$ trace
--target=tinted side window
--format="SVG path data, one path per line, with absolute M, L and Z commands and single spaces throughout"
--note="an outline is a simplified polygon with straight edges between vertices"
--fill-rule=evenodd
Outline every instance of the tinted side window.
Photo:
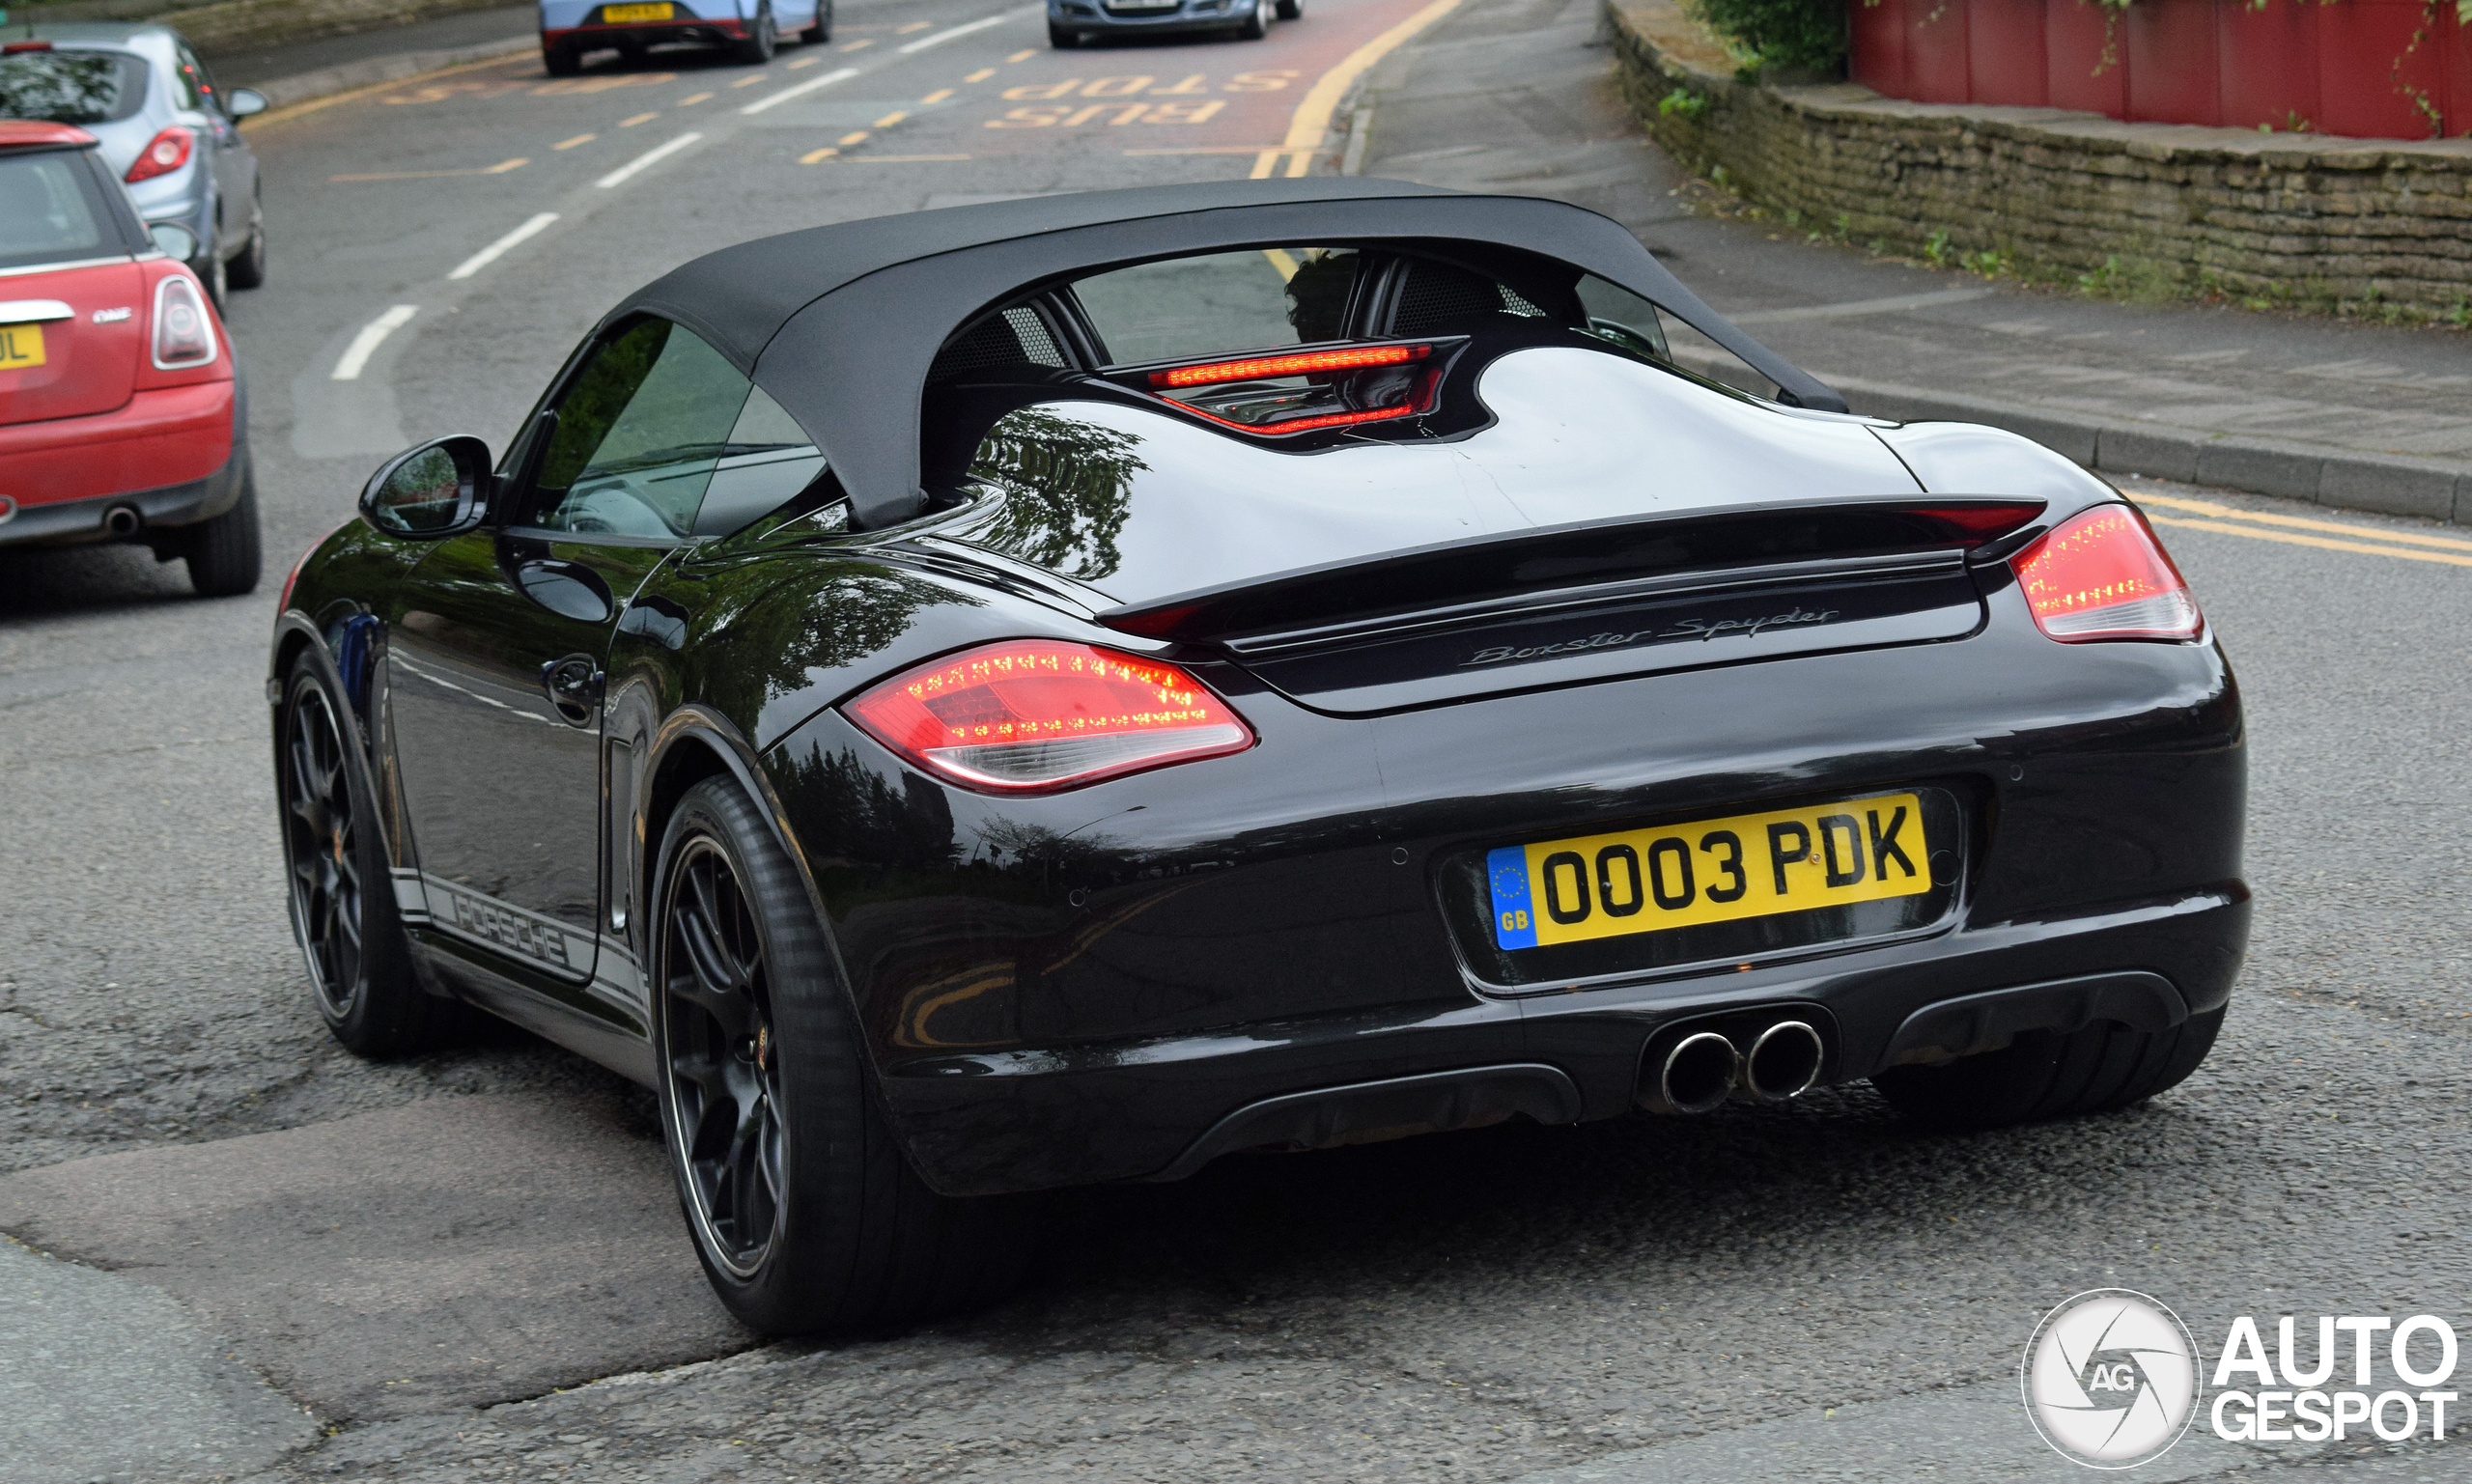
M 808 488 L 824 471 L 826 459 L 781 406 L 758 387 L 751 390 L 741 414 L 729 433 L 727 449 L 717 463 L 691 530 L 698 536 L 723 536 L 784 505 Z
M 185 45 L 176 46 L 175 87 L 183 107 L 204 111 L 214 107 L 214 90 L 204 67 Z
M 733 365 L 692 333 L 666 321 L 646 318 L 601 347 L 559 405 L 555 434 L 541 463 L 527 524 L 580 533 L 680 538 L 691 533 L 716 466 L 733 452 L 732 438 L 753 386 Z
M 1103 340 L 1110 364 L 1138 363 L 1338 339 L 1344 336 L 1344 317 L 1359 260 L 1355 250 L 1293 247 L 1202 255 L 1134 266 L 1081 280 L 1072 289 Z
M 1588 332 L 1625 349 L 1657 360 L 1671 360 L 1671 353 L 1658 310 L 1647 300 L 1593 275 L 1584 275 L 1576 291 L 1587 315 Z

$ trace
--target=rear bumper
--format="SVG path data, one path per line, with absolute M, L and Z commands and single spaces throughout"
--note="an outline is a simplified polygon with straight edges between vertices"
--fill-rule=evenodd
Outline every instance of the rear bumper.
M 568 44 L 584 51 L 629 43 L 649 45 L 666 42 L 741 40 L 747 35 L 747 23 L 734 16 L 688 21 L 672 20 L 624 24 L 596 24 L 557 30 L 544 28 L 539 34 L 544 50 Z
M 2213 644 L 2062 646 L 2040 637 L 2012 585 L 1988 594 L 1989 623 L 1976 637 L 1598 683 L 1355 720 L 1307 712 L 1224 663 L 1193 662 L 1261 736 L 1251 751 L 1046 798 L 995 799 L 931 784 L 829 710 L 784 737 L 765 760 L 828 918 L 895 1123 L 922 1174 L 942 1190 L 972 1194 L 1185 1172 L 1238 1136 L 1223 1122 L 1269 1101 L 1330 1093 L 1258 1113 L 1270 1140 L 1317 1144 L 1561 1108 L 1559 1077 L 1578 1118 L 1608 1118 L 1633 1107 L 1643 1049 L 1684 1022 L 1775 1008 L 1815 1023 L 1827 1048 L 1821 1081 L 1855 1081 L 1893 1064 L 1982 1050 L 2024 1028 L 2067 1028 L 2089 1017 L 2160 1025 L 2226 1004 L 2247 942 L 2244 736 L 2235 683 Z M 1962 884 L 1943 918 L 1916 932 L 1507 989 L 1479 975 L 1449 927 L 1448 864 L 1493 844 L 1889 787 L 1939 787 L 1966 801 Z M 1475 1085 L 1341 1091 L 1476 1068 Z
M 246 473 L 245 401 L 235 379 L 134 394 L 129 405 L 112 413 L 0 427 L 0 492 L 16 500 L 15 510 L 0 522 L 0 546 L 80 544 L 117 539 L 106 525 L 110 511 L 126 506 L 138 512 L 142 530 L 192 524 L 224 514 L 238 501 Z
M 2121 1019 L 2149 1030 L 2225 1006 L 2249 935 L 2250 901 L 2236 881 L 2176 901 L 2127 904 L 2073 920 L 2021 924 L 1833 959 L 1826 964 L 1466 1007 L 1419 1017 L 1341 1016 L 1127 1045 L 913 1064 L 885 1080 L 923 1173 L 948 1193 L 982 1193 L 1114 1180 L 1183 1178 L 1220 1154 L 1271 1142 L 1318 1147 L 1481 1125 L 1517 1112 L 1546 1122 L 1611 1118 L 1634 1108 L 1645 1050 L 1685 1023 L 1770 1010 L 1818 1024 L 1830 1049 L 1821 1082 L 1858 1081 L 1893 1064 L 1991 1050 L 2024 1029 L 2072 1030 L 2090 1019 Z M 1548 1068 L 1559 1091 L 1537 1077 L 1522 1087 L 1510 1068 Z M 2132 999 L 2117 995 L 2122 980 L 2153 987 Z M 1421 1102 L 1402 1098 L 1404 1078 L 1423 1083 Z
M 1243 24 L 1251 12 L 1251 0 L 1226 0 L 1219 9 L 1203 10 L 1190 2 L 1173 12 L 1156 15 L 1119 15 L 1107 14 L 1096 0 L 1051 0 L 1048 10 L 1051 23 L 1058 28 L 1082 34 L 1162 34 L 1185 32 L 1221 31 Z

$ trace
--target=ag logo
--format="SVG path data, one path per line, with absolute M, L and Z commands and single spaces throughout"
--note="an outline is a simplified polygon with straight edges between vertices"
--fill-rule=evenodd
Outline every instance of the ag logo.
M 2065 1457 L 2095 1469 L 2126 1469 L 2156 1459 L 2181 1438 L 2195 1413 L 2199 1373 L 2194 1342 L 2176 1315 L 2150 1298 L 2127 1290 L 2102 1289 L 2072 1297 L 2044 1317 L 2029 1345 L 2021 1373 L 2026 1409 L 2043 1440 Z

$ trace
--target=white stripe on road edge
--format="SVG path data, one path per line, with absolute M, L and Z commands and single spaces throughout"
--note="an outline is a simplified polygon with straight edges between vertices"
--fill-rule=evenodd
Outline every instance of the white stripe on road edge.
M 768 96 L 750 104 L 743 106 L 740 112 L 744 115 L 753 115 L 785 101 L 858 75 L 858 69 L 843 68 Z
M 1986 288 L 1946 290 L 1871 299 L 1808 306 L 1742 312 L 1728 317 L 1735 324 L 1759 324 L 1853 317 L 1916 310 L 1966 302 L 1990 296 L 1997 291 Z
M 359 331 L 349 345 L 330 376 L 330 379 L 344 381 L 357 379 L 371 357 L 386 338 L 417 314 L 417 305 L 398 305 L 390 308 Z
M 544 230 L 560 218 L 557 212 L 542 212 L 470 257 L 449 273 L 449 280 L 458 281 L 469 278 L 518 245 Z
M 974 33 L 1034 12 L 1044 13 L 1045 5 L 1019 8 L 925 37 L 897 48 L 897 54 L 910 55 L 969 34 Z
M 689 131 L 647 152 L 598 180 L 595 183 L 600 188 L 613 188 L 648 167 L 700 140 L 704 136 L 698 131 Z

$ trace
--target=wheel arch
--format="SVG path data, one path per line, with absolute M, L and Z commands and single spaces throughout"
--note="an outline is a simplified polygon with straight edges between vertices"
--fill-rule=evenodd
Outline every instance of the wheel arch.
M 651 742 L 631 824 L 640 847 L 631 864 L 630 891 L 640 908 L 633 919 L 646 925 L 635 945 L 648 976 L 653 970 L 650 914 L 660 882 L 660 843 L 685 793 L 709 777 L 725 776 L 736 781 L 757 807 L 791 862 L 831 956 L 846 995 L 849 978 L 821 896 L 796 834 L 752 744 L 729 719 L 704 706 L 690 703 L 671 712 Z

